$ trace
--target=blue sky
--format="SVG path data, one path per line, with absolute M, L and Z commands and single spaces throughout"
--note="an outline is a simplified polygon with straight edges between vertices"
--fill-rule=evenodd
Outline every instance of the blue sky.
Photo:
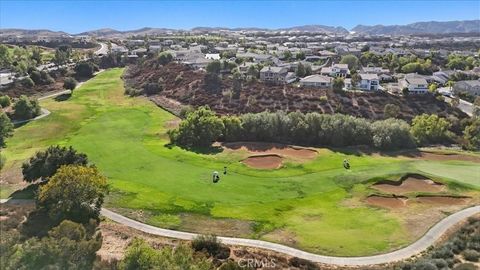
M 102 28 L 112 28 L 120 30 L 129 30 L 144 27 L 160 27 L 182 29 L 189 29 L 196 26 L 255 27 L 277 28 L 310 24 L 320 24 L 334 26 L 342 26 L 349 29 L 358 24 L 405 24 L 413 22 L 434 20 L 439 21 L 480 19 L 480 0 L 464 1 L 309 1 L 154 1 L 19 1 L 0 0 L 0 28 L 15 28 L 60 30 L 73 33 Z

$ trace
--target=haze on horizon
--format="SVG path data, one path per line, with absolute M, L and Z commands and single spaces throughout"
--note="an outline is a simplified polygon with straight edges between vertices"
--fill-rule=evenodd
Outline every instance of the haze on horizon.
M 340 26 L 350 29 L 359 24 L 370 25 L 381 24 L 385 25 L 398 24 L 405 24 L 422 21 L 437 21 L 472 20 L 480 18 L 480 1 L 339 1 L 237 1 L 233 2 L 221 1 L 167 1 L 163 2 L 147 1 L 21 1 L 1 0 L 0 5 L 0 28 L 45 29 L 75 33 L 104 28 L 112 28 L 118 30 L 130 30 L 145 27 L 151 27 L 181 29 L 190 29 L 197 26 L 220 27 L 243 27 L 278 28 L 314 24 L 333 26 Z

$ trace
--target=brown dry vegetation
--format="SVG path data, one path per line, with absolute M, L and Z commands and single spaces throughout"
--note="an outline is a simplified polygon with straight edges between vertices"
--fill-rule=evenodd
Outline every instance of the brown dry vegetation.
M 416 115 L 424 113 L 430 114 L 434 113 L 443 116 L 453 115 L 459 118 L 467 117 L 464 113 L 438 100 L 433 95 L 412 96 L 404 97 L 391 95 L 383 92 L 375 93 L 357 93 L 345 92 L 338 94 L 330 90 L 308 89 L 296 87 L 292 85 L 270 85 L 259 82 L 245 82 L 239 99 L 232 98 L 228 93 L 232 88 L 232 81 L 228 75 L 223 75 L 221 82 L 221 91 L 213 92 L 205 90 L 203 79 L 206 73 L 175 63 L 170 63 L 164 66 L 157 65 L 156 60 L 148 60 L 141 64 L 129 66 L 124 78 L 128 87 L 140 89 L 145 83 L 163 81 L 164 91 L 158 95 L 151 96 L 151 99 L 159 105 L 173 111 L 178 110 L 174 104 L 165 103 L 165 98 L 176 100 L 184 105 L 191 105 L 195 107 L 203 105 L 208 105 L 219 114 L 239 114 L 251 112 L 272 111 L 282 110 L 287 111 L 316 112 L 329 114 L 342 113 L 372 119 L 384 119 L 383 112 L 385 104 L 395 104 L 400 107 L 401 114 L 399 118 L 410 120 Z M 320 97 L 327 96 L 327 102 L 321 102 Z M 182 80 L 176 80 L 179 75 Z

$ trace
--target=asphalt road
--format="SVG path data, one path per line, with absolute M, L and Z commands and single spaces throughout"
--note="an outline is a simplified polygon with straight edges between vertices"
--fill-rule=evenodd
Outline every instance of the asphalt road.
M 355 266 L 360 266 L 389 263 L 403 260 L 411 257 L 425 250 L 436 242 L 446 231 L 454 226 L 458 223 L 473 215 L 480 213 L 480 206 L 474 206 L 460 211 L 445 218 L 436 224 L 422 237 L 410 245 L 406 247 L 389 253 L 371 256 L 359 257 L 343 257 L 325 256 L 307 252 L 279 244 L 259 240 L 227 237 L 218 237 L 224 244 L 254 247 L 270 250 L 281 253 L 316 262 L 334 265 Z M 145 224 L 128 218 L 104 208 L 100 211 L 102 215 L 116 222 L 147 233 L 178 239 L 190 240 L 197 236 L 197 234 L 172 230 L 164 229 Z

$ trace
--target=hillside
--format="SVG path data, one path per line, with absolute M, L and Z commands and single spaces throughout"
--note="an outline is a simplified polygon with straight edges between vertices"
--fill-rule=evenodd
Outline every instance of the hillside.
M 239 114 L 251 112 L 259 112 L 267 110 L 274 111 L 281 110 L 289 112 L 293 111 L 310 112 L 319 112 L 327 114 L 342 113 L 372 119 L 380 119 L 384 118 L 383 114 L 384 106 L 389 103 L 398 105 L 401 109 L 400 118 L 411 120 L 414 116 L 424 113 L 436 113 L 442 116 L 454 115 L 459 118 L 465 118 L 465 114 L 430 95 L 405 97 L 395 96 L 385 93 L 344 93 L 337 94 L 330 90 L 307 89 L 286 85 L 267 85 L 260 82 L 244 83 L 239 99 L 232 98 L 228 90 L 232 89 L 232 80 L 225 75 L 221 82 L 221 91 L 214 92 L 206 90 L 204 82 L 205 72 L 193 70 L 181 64 L 171 63 L 163 67 L 158 67 L 154 60 L 148 60 L 143 64 L 129 67 L 124 77 L 127 87 L 142 88 L 144 83 L 163 81 L 164 89 L 162 93 L 150 98 L 162 106 L 167 107 L 174 103 L 165 104 L 165 98 L 172 99 L 182 104 L 195 106 L 208 105 L 219 114 Z
M 358 25 L 350 30 L 358 33 L 375 35 L 386 34 L 391 35 L 414 34 L 436 34 L 459 33 L 476 33 L 480 32 L 480 20 L 467 20 L 463 21 L 455 21 L 439 22 L 435 21 L 425 22 L 418 22 L 410 24 L 404 25 L 373 25 L 375 26 Z

